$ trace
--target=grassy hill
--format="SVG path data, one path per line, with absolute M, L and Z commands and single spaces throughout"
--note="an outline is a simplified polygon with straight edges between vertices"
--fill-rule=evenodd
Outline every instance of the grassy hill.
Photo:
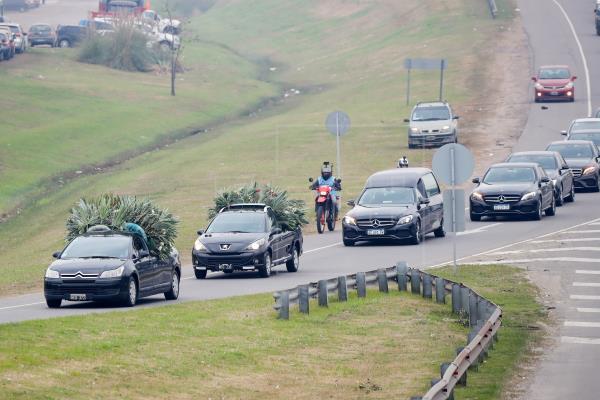
M 186 29 L 188 36 L 184 56 L 186 71 L 178 82 L 179 96 L 169 98 L 167 76 L 125 73 L 75 63 L 70 52 L 36 49 L 25 62 L 0 69 L 0 80 L 9 82 L 10 94 L 0 99 L 0 107 L 10 98 L 17 99 L 14 109 L 27 105 L 31 116 L 20 115 L 0 138 L 0 187 L 0 208 L 5 212 L 18 205 L 24 205 L 18 216 L 0 224 L 0 250 L 4 261 L 0 267 L 0 294 L 37 288 L 51 252 L 61 247 L 67 209 L 81 196 L 107 191 L 149 196 L 181 217 L 181 233 L 177 244 L 183 254 L 188 254 L 198 228 L 205 226 L 207 210 L 216 189 L 252 180 L 269 181 L 289 189 L 293 196 L 311 201 L 306 179 L 317 174 L 322 160 L 335 160 L 335 139 L 322 127 L 327 113 L 340 108 L 352 117 L 352 129 L 342 142 L 342 162 L 345 198 L 355 196 L 370 173 L 393 166 L 398 157 L 406 153 L 414 166 L 430 159 L 431 151 L 407 151 L 405 119 L 411 108 L 405 105 L 405 73 L 402 61 L 407 57 L 443 57 L 449 59 L 445 96 L 461 113 L 461 105 L 473 101 L 485 74 L 487 48 L 503 21 L 492 21 L 483 0 L 326 0 L 221 0 L 205 13 L 194 16 Z M 416 71 L 413 75 L 413 101 L 437 99 L 438 74 Z M 89 163 L 101 165 L 101 172 L 87 167 Z M 182 139 L 157 147 L 174 136 Z

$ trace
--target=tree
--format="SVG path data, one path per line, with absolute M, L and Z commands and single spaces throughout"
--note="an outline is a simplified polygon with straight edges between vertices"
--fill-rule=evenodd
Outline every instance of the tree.
M 177 70 L 179 66 L 179 57 L 182 51 L 183 45 L 181 38 L 180 37 L 179 45 L 175 46 L 174 40 L 170 47 L 170 64 L 171 86 L 171 96 L 176 96 L 176 80 Z M 173 7 L 170 0 L 167 0 L 164 5 L 165 12 L 168 18 L 170 25 L 174 20 L 172 11 Z M 174 31 L 172 34 L 175 35 Z

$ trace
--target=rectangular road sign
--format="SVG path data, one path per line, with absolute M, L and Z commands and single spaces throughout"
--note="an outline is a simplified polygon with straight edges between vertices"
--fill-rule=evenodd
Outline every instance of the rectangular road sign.
M 437 59 L 415 58 L 409 58 L 404 60 L 404 65 L 405 69 L 435 70 L 447 69 L 447 60 L 443 59 Z
M 465 231 L 465 191 L 462 189 L 451 189 L 443 191 L 444 213 L 444 230 L 447 232 L 461 232 Z M 454 202 L 453 199 L 453 192 L 454 194 Z

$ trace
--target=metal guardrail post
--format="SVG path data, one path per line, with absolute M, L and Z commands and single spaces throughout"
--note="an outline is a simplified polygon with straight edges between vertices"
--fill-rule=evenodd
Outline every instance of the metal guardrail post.
M 461 286 L 460 290 L 460 294 L 461 302 L 460 300 L 461 306 L 461 311 L 464 313 L 468 314 L 469 310 L 469 301 L 470 289 L 466 287 L 462 286 Z
M 440 304 L 445 304 L 446 300 L 445 299 L 446 294 L 445 285 L 445 281 L 444 279 L 440 277 L 436 277 L 435 281 L 436 295 L 436 302 Z
M 377 278 L 379 290 L 381 292 L 387 293 L 389 292 L 387 275 L 385 269 L 378 269 L 377 272 Z
M 497 15 L 498 11 L 497 6 L 495 0 L 488 0 L 488 3 L 490 11 L 491 16 L 495 19 Z
M 364 297 L 366 297 L 366 276 L 364 272 L 360 272 L 356 274 L 356 279 L 357 293 L 359 298 Z
M 322 307 L 328 307 L 328 292 L 327 287 L 328 283 L 327 280 L 319 280 L 318 283 L 318 305 Z
M 298 286 L 298 292 L 299 310 L 302 314 L 303 313 L 309 314 L 309 299 L 310 301 L 309 292 L 309 285 L 300 285 L 302 286 Z
M 452 309 L 453 313 L 458 314 L 459 314 L 462 307 L 461 306 L 460 286 L 459 284 L 453 283 L 451 289 L 451 293 Z
M 279 310 L 278 318 L 288 320 L 289 318 L 289 290 L 288 292 L 287 290 L 280 293 L 279 304 L 280 307 Z
M 421 278 L 420 271 L 416 269 L 411 269 L 410 279 L 411 283 L 411 292 L 414 294 L 420 294 L 420 284 Z
M 478 315 L 478 305 L 477 307 L 478 299 L 477 297 L 474 293 L 470 292 L 469 295 L 469 303 L 468 307 L 469 311 L 469 323 L 470 327 L 475 327 L 479 318 Z
M 423 274 L 422 280 L 423 284 L 423 297 L 426 298 L 430 299 L 433 297 L 432 294 L 432 279 L 431 275 L 427 274 Z
M 407 291 L 407 279 L 408 267 L 406 263 L 407 262 L 398 262 L 396 265 L 397 278 L 398 288 L 399 291 Z
M 338 279 L 338 299 L 340 302 L 344 302 L 348 300 L 347 291 L 347 281 L 346 276 L 339 276 Z

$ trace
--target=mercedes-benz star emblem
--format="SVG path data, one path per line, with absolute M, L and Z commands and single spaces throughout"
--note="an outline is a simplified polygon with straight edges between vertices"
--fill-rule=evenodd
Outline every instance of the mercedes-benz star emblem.
M 502 195 L 500 195 L 499 198 L 499 202 L 504 203 L 505 201 L 505 197 Z
M 372 226 L 375 227 L 379 227 L 381 224 L 379 220 L 378 219 L 374 219 L 373 221 L 372 219 Z

